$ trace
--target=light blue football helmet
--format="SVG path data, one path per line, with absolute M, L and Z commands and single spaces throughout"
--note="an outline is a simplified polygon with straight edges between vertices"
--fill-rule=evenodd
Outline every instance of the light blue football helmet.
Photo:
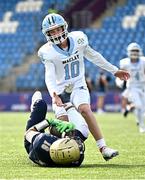
M 44 19 L 42 23 L 42 32 L 45 36 L 48 42 L 49 41 L 50 41 L 55 44 L 59 44 L 63 42 L 67 37 L 68 33 L 68 25 L 67 23 L 62 16 L 58 14 L 52 13 L 53 14 L 48 14 Z M 50 35 L 49 31 L 55 29 L 59 27 L 62 27 L 63 29 L 62 33 L 58 35 Z
M 138 59 L 142 54 L 142 50 L 140 46 L 140 45 L 135 42 L 131 43 L 127 46 L 127 54 L 129 58 L 134 59 Z

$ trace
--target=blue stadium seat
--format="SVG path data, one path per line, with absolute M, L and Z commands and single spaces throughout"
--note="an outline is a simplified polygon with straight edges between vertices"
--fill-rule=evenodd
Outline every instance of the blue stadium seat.
M 118 66 L 119 64 L 119 60 L 125 57 L 126 57 L 126 48 L 128 44 L 134 41 L 142 45 L 145 44 L 145 38 L 143 38 L 145 35 L 144 26 L 145 28 L 145 17 L 140 17 L 136 27 L 133 29 L 131 28 L 127 29 L 123 29 L 122 25 L 121 25 L 123 17 L 127 15 L 133 15 L 135 12 L 135 7 L 140 3 L 145 4 L 145 0 L 137 0 L 131 1 L 133 0 L 128 0 L 126 5 L 124 7 L 120 7 L 116 8 L 114 15 L 115 16 L 105 18 L 102 23 L 102 27 L 101 29 L 97 29 L 97 34 L 95 34 L 94 30 L 90 28 L 84 29 L 84 32 L 88 35 L 89 41 L 92 47 L 94 48 L 102 54 L 103 54 L 106 59 L 107 59 L 112 63 Z M 86 72 L 90 72 L 90 76 L 92 79 L 96 77 L 97 72 L 92 70 L 94 66 L 94 65 L 86 63 Z M 91 69 L 91 72 L 88 70 Z
M 0 14 L 0 20 L 1 22 L 6 11 L 12 11 L 13 13 L 12 18 L 11 16 L 11 21 L 18 21 L 19 23 L 17 30 L 14 34 L 8 34 L 10 33 L 4 34 L 0 33 L 0 62 L 3 62 L 3 64 L 6 64 L 5 69 L 5 71 L 8 73 L 4 73 L 3 67 L 0 67 L 1 72 L 0 74 L 0 78 L 2 78 L 8 75 L 9 75 L 11 68 L 22 65 L 22 64 L 24 60 L 27 55 L 35 53 L 37 47 L 43 40 L 44 42 L 44 38 L 41 32 L 41 25 L 43 17 L 48 13 L 49 6 L 50 8 L 52 4 L 56 3 L 56 0 L 52 0 L 48 1 L 46 0 L 42 0 L 43 2 L 42 8 L 41 11 L 33 12 L 16 12 L 15 8 L 17 3 L 21 1 L 17 0 L 13 0 L 11 1 L 0 1 L 0 5 L 1 9 Z M 63 0 L 63 3 L 61 0 L 61 5 L 58 6 L 57 9 L 63 11 L 66 6 L 70 0 Z M 60 4 L 60 1 L 57 1 L 58 4 Z M 30 86 L 26 82 L 25 87 L 26 85 Z M 7 63 L 11 65 L 12 66 L 8 66 Z M 35 83 L 36 86 L 39 83 Z
M 6 77 L 10 72 L 12 67 L 22 65 L 24 60 L 27 55 L 35 53 L 38 46 L 42 43 L 46 42 L 45 38 L 41 32 L 41 23 L 44 16 L 48 13 L 48 9 L 55 3 L 59 5 L 57 7 L 62 13 L 70 1 L 71 0 L 61 0 L 63 1 L 55 0 L 43 0 L 43 5 L 40 12 L 35 12 L 19 13 L 15 11 L 15 6 L 19 0 L 13 0 L 11 1 L 0 1 L 0 5 L 1 9 L 0 14 L 0 20 L 2 20 L 4 13 L 8 10 L 13 11 L 12 21 L 18 21 L 19 25 L 15 34 L 0 34 L 0 64 L 1 62 L 0 71 L 0 78 Z M 91 28 L 81 29 L 88 37 L 90 45 L 99 52 L 104 55 L 105 58 L 112 63 L 118 66 L 119 60 L 125 56 L 126 56 L 126 47 L 130 42 L 135 41 L 142 45 L 145 44 L 145 38 L 141 38 L 145 36 L 144 26 L 145 28 L 145 17 L 140 17 L 136 27 L 135 28 L 123 29 L 122 24 L 122 19 L 127 15 L 133 15 L 135 12 L 135 7 L 139 4 L 145 4 L 145 0 L 128 0 L 124 6 L 117 7 L 112 17 L 108 17 L 103 20 L 101 29 Z M 16 83 L 17 88 L 20 89 L 45 88 L 44 78 L 45 77 L 41 75 L 44 74 L 44 68 L 42 63 L 39 63 L 30 65 L 29 71 L 25 75 L 21 75 L 17 78 Z M 85 61 L 86 69 L 92 79 L 96 78 L 98 72 L 95 65 L 94 65 L 88 61 Z

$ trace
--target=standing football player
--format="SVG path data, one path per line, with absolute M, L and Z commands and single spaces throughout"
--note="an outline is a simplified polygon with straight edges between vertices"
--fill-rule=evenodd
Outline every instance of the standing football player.
M 139 132 L 144 133 L 145 131 L 144 117 L 145 109 L 145 57 L 143 56 L 142 55 L 142 50 L 138 43 L 133 42 L 128 45 L 127 50 L 128 57 L 121 60 L 120 61 L 120 68 L 126 70 L 130 73 L 130 79 L 127 80 L 126 88 L 123 94 L 123 96 L 129 100 L 133 105 L 135 109 L 134 111 L 136 116 L 136 121 L 139 125 Z
M 107 61 L 103 56 L 91 48 L 88 43 L 88 38 L 84 33 L 80 31 L 76 31 L 68 33 L 68 24 L 61 15 L 57 14 L 48 14 L 44 19 L 42 23 L 42 31 L 46 38 L 48 42 L 39 49 L 38 54 L 45 66 L 45 81 L 49 92 L 52 98 L 53 105 L 53 109 L 55 112 L 57 118 L 64 120 L 68 119 L 67 113 L 63 106 L 63 104 L 60 97 L 59 97 L 66 87 L 72 91 L 71 96 L 71 102 L 82 115 L 86 121 L 88 125 L 90 131 L 94 137 L 99 148 L 105 160 L 108 160 L 119 154 L 118 151 L 112 149 L 107 146 L 100 129 L 97 123 L 92 111 L 90 107 L 90 97 L 85 80 L 84 56 L 93 63 L 102 68 L 110 72 L 115 76 L 127 81 L 129 77 L 129 73 L 123 70 L 119 70 L 116 66 L 114 66 Z

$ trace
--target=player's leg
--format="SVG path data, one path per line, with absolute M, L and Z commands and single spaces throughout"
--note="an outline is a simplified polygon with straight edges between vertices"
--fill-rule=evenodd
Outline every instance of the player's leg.
M 139 132 L 144 133 L 145 131 L 144 118 L 144 117 L 143 113 L 141 109 L 136 108 L 135 110 L 136 120 L 137 118 L 136 122 L 138 123 L 139 127 Z
M 86 139 L 87 139 L 89 132 L 88 127 L 83 117 L 82 116 L 70 102 L 70 100 L 72 89 L 70 85 L 66 87 L 63 93 L 58 96 L 62 99 L 63 104 L 67 105 L 64 107 L 59 107 L 54 104 L 53 103 L 53 108 L 55 112 L 57 118 L 61 119 L 61 117 L 63 117 L 67 116 L 68 120 L 68 121 L 72 122 L 75 126 L 76 131 L 75 131 L 77 135 L 81 137 L 83 141 Z
M 30 118 L 27 122 L 26 127 L 26 131 L 33 126 L 38 123 L 45 119 L 46 114 L 47 110 L 47 106 L 45 101 L 42 98 L 42 96 L 40 92 L 38 91 L 37 91 L 33 94 L 32 98 L 31 107 L 31 111 Z M 31 144 L 26 140 L 26 137 L 24 140 L 24 144 L 27 152 L 29 153 L 30 147 Z
M 122 98 L 121 102 L 122 106 L 122 112 L 125 118 L 126 116 L 127 118 L 128 113 L 130 112 L 135 108 L 134 104 L 130 101 L 129 100 L 130 96 L 130 92 L 129 89 L 125 89 L 122 94 Z
M 125 111 L 123 113 L 124 117 L 128 117 L 126 116 L 135 109 L 135 105 L 133 103 L 129 102 L 128 102 L 126 106 Z
M 103 114 L 104 112 L 103 108 L 104 104 L 105 94 L 105 92 L 99 92 L 98 96 L 97 105 L 97 113 L 99 114 Z
M 89 131 L 88 126 L 82 115 L 81 115 L 71 103 L 67 103 L 67 106 L 65 108 L 67 112 L 70 123 L 71 121 L 74 125 L 75 123 L 75 129 L 76 129 L 84 136 L 83 139 L 87 139 L 89 134 Z
M 91 132 L 96 140 L 102 139 L 103 137 L 103 136 L 98 125 L 97 123 L 96 125 L 96 121 L 95 117 L 92 112 L 89 105 L 90 103 L 90 97 L 89 93 L 87 89 L 82 89 L 84 88 L 80 89 L 79 88 L 75 90 L 72 93 L 72 97 L 71 99 L 76 108 L 79 109 L 79 110 L 85 119 L 88 125 Z M 90 121 L 91 118 L 91 123 Z
M 129 111 L 128 111 L 126 107 L 127 107 L 127 103 L 128 101 L 126 97 L 122 96 L 121 103 L 122 108 L 122 112 L 125 118 L 127 116 Z
M 105 160 L 108 160 L 112 158 L 117 155 L 118 155 L 118 151 L 107 147 L 101 131 L 98 124 L 97 125 L 96 119 L 91 109 L 89 103 L 90 105 L 90 98 L 88 90 L 85 88 L 79 88 L 75 90 L 72 93 L 71 99 L 74 104 L 79 110 L 85 119 L 88 125 L 89 129 L 93 136 L 96 141 L 97 145 L 99 148 Z
M 132 90 L 131 91 L 132 99 L 133 103 L 135 106 L 135 113 L 137 121 L 139 124 L 139 132 L 143 133 L 144 132 L 145 132 L 144 116 L 144 103 L 143 94 L 142 94 L 140 89 L 134 89 Z
M 136 108 L 134 109 L 135 121 L 137 126 L 139 126 L 139 121 L 137 113 L 138 113 L 138 110 Z
M 145 109 L 144 105 L 145 107 L 145 101 L 144 97 L 145 95 L 144 94 L 140 94 L 141 107 L 140 108 L 140 117 L 139 126 L 139 130 L 141 133 L 145 133 L 145 120 L 144 115 Z
M 40 91 L 36 91 L 33 95 L 32 97 L 31 108 L 30 120 L 27 123 L 27 125 L 26 130 L 27 130 L 34 125 L 40 122 L 45 119 L 46 114 L 47 110 L 47 106 L 46 102 L 42 99 L 42 96 Z
M 86 139 L 88 136 L 89 132 L 88 127 L 84 119 L 78 111 L 73 107 L 70 108 L 66 110 L 64 107 L 59 107 L 54 104 L 53 105 L 53 109 L 57 118 L 63 120 L 69 121 L 73 123 L 75 125 L 75 129 L 76 129 L 81 132 L 81 134 L 85 137 L 82 139 Z M 63 102 L 63 103 L 67 103 L 65 102 L 67 101 Z M 63 97 L 60 98 L 63 99 Z M 67 100 L 68 102 L 68 97 Z M 72 107 L 72 104 L 71 105 Z

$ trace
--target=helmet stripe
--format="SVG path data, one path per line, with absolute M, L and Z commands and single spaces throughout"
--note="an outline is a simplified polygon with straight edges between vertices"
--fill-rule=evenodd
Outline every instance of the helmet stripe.
M 55 22 L 53 16 L 52 16 L 48 18 L 48 23 L 49 21 L 50 26 L 54 24 L 55 24 Z
M 51 21 L 49 17 L 48 20 L 48 22 L 51 26 Z
M 52 15 L 52 20 L 55 25 L 55 21 L 53 16 Z

